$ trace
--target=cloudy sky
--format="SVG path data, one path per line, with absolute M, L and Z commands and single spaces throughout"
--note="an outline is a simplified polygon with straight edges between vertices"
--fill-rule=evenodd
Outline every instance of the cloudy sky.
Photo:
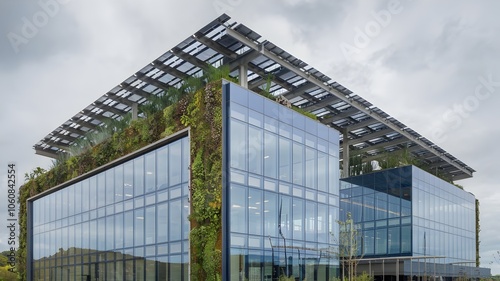
M 113 87 L 224 12 L 258 32 L 264 37 L 323 72 L 430 139 L 477 171 L 472 179 L 458 181 L 481 201 L 481 253 L 483 266 L 491 267 L 494 274 L 500 274 L 500 229 L 498 221 L 500 214 L 500 192 L 496 178 L 500 169 L 500 150 L 494 145 L 499 141 L 500 103 L 500 21 L 498 17 L 500 2 L 440 1 L 383 0 L 377 1 L 288 0 L 263 1 L 225 0 L 147 1 L 113 0 L 104 1 L 60 0 L 21 1 L 1 0 L 0 5 L 0 82 L 1 88 L 0 117 L 0 192 L 7 194 L 7 163 L 16 162 L 19 182 L 23 181 L 25 173 L 38 166 L 48 169 L 51 159 L 35 155 L 32 146 L 51 131 Z M 6 196 L 0 196 L 0 221 L 6 222 Z M 7 249 L 5 228 L 0 228 L 0 250 Z

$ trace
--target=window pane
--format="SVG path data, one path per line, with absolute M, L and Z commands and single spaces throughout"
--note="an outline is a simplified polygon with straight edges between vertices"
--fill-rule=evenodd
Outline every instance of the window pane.
M 106 239 L 105 230 L 106 223 L 105 218 L 101 218 L 97 221 L 98 231 L 98 240 L 97 238 L 98 247 L 97 249 L 101 251 L 101 250 L 105 250 L 105 243 Z
M 374 243 L 375 239 L 374 230 L 367 230 L 365 231 L 364 232 L 364 242 L 363 240 L 364 248 L 364 254 L 367 255 L 372 255 L 375 253 L 374 248 Z
M 394 228 L 389 228 L 388 234 L 388 238 L 389 254 L 395 254 L 400 252 L 400 228 L 398 227 L 392 227 Z
M 249 222 L 251 222 L 251 227 L 249 227 L 249 234 L 262 235 L 262 204 L 263 206 L 262 197 L 262 191 L 253 189 L 249 189 L 248 202 Z
M 157 209 L 157 220 L 158 230 L 157 235 L 158 243 L 164 242 L 168 241 L 168 206 L 167 202 L 162 204 L 158 204 Z
M 383 228 L 385 229 L 377 229 L 376 232 L 376 236 L 375 253 L 378 254 L 386 254 L 387 252 L 387 229 Z
M 317 173 L 318 177 L 317 178 L 318 183 L 317 181 L 318 190 L 323 191 L 328 191 L 328 158 L 326 154 L 324 153 L 318 152 L 318 160 Z
M 105 172 L 105 192 L 106 196 L 105 203 L 107 205 L 114 203 L 115 197 L 115 192 L 114 173 L 114 169 L 110 169 Z
M 133 161 L 130 161 L 124 164 L 124 200 L 126 200 L 132 198 L 134 193 L 133 192 L 133 184 L 134 186 L 133 177 L 133 172 L 134 174 L 133 167 Z
M 295 184 L 304 185 L 304 175 L 303 177 L 304 163 L 303 158 L 304 148 L 303 146 L 297 143 L 293 143 L 293 159 L 292 157 L 293 165 L 293 183 Z
M 96 177 L 94 176 L 89 179 L 90 196 L 89 200 L 90 204 L 90 210 L 92 210 L 96 208 L 97 199 L 96 186 Z
M 247 200 L 246 193 L 246 189 L 240 186 L 232 185 L 230 193 L 231 200 L 230 202 L 231 206 L 230 223 L 231 232 L 237 232 L 246 233 L 246 229 L 247 221 L 246 215 L 247 205 L 246 207 Z
M 401 227 L 401 253 L 410 253 L 411 251 L 411 226 L 405 226 Z
M 230 166 L 235 168 L 244 170 L 246 167 L 247 143 L 247 138 L 246 125 L 243 123 L 235 120 L 231 120 L 230 135 L 231 140 L 230 141 L 230 152 L 231 164 Z
M 90 246 L 89 248 L 93 251 L 97 250 L 97 224 L 96 220 L 92 220 L 91 222 L 90 220 L 89 231 L 90 232 L 89 239 Z
M 134 221 L 134 216 L 133 211 L 129 211 L 125 213 L 124 218 L 124 242 L 125 240 L 124 246 L 127 247 L 132 247 L 133 245 L 133 237 L 134 229 L 133 225 Z
M 103 207 L 105 204 L 105 187 L 106 181 L 105 173 L 102 173 L 97 175 L 97 195 L 98 193 L 97 200 L 97 207 Z
M 135 159 L 134 160 L 134 196 L 142 195 L 144 192 L 144 157 L 142 156 Z
M 144 210 L 145 209 L 142 208 L 134 210 L 135 223 L 134 228 L 134 246 L 140 246 L 144 245 Z
M 318 242 L 321 243 L 328 243 L 330 234 L 328 227 L 328 209 L 327 205 L 319 204 L 318 205 L 317 224 L 318 238 Z
M 277 226 L 278 211 L 277 198 L 276 194 L 269 192 L 265 192 L 264 197 L 264 236 L 269 236 L 276 237 L 278 234 L 278 224 Z
M 181 156 L 182 152 L 182 148 L 181 141 L 177 141 L 169 145 L 169 174 L 170 186 L 176 185 L 181 183 L 181 172 L 182 174 L 181 166 L 180 164 L 182 160 Z
M 146 208 L 145 223 L 145 242 L 146 244 L 150 244 L 155 243 L 156 226 L 155 221 L 155 206 L 151 206 Z
M 279 143 L 279 163 L 280 167 L 279 172 L 279 179 L 285 181 L 291 182 L 292 181 L 291 176 L 292 164 L 291 141 L 288 139 L 281 137 L 280 136 Z
M 145 156 L 145 189 L 146 193 L 154 191 L 156 188 L 156 157 L 155 152 L 151 152 Z
M 114 233 L 115 231 L 115 227 L 114 216 L 110 216 L 106 217 L 106 248 L 104 249 L 109 250 L 111 250 L 115 248 L 114 241 L 115 243 L 115 237 Z
M 123 213 L 121 213 L 116 215 L 115 216 L 115 247 L 118 249 L 123 248 L 124 244 L 124 239 L 123 235 L 124 231 L 123 218 Z
M 263 163 L 262 165 L 263 155 L 263 133 L 262 129 L 256 128 L 252 126 L 249 126 L 249 151 L 248 156 L 249 168 L 249 172 L 258 174 L 262 174 L 262 169 Z
M 306 240 L 310 242 L 316 242 L 317 240 L 317 233 L 318 235 L 317 226 L 317 216 L 316 212 L 317 208 L 317 203 L 315 202 L 311 202 L 307 201 L 305 210 L 306 212 L 305 222 L 305 226 Z
M 115 202 L 119 202 L 123 201 L 124 195 L 124 190 L 123 171 L 123 165 L 118 165 L 120 166 L 115 167 L 115 180 L 114 178 L 115 184 Z
M 306 167 L 305 180 L 306 180 L 305 185 L 307 187 L 316 189 L 317 188 L 316 183 L 316 175 L 317 177 L 316 168 L 316 164 L 317 160 L 316 152 L 314 149 L 307 147 L 306 150 L 306 160 L 305 169 Z
M 277 150 L 277 136 L 269 132 L 265 132 L 264 135 L 264 175 L 268 177 L 275 178 L 277 177 L 277 167 L 278 163 L 277 158 L 278 157 Z
M 304 213 L 303 215 L 304 210 L 303 203 L 304 205 L 304 200 L 295 198 L 293 200 L 293 239 L 297 239 L 300 240 L 304 239 Z
M 170 201 L 169 208 L 170 206 L 169 215 L 170 218 L 169 223 L 170 237 L 169 241 L 181 240 L 182 236 L 182 227 L 181 200 Z
M 157 155 L 157 188 L 160 189 L 166 188 L 168 185 L 168 177 L 167 179 L 168 173 L 168 147 L 165 147 L 160 149 L 156 151 Z

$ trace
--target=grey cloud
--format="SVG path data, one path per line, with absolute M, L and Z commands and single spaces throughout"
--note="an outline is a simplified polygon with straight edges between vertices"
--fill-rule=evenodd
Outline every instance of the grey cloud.
M 0 19 L 0 70 L 12 69 L 14 67 L 19 67 L 26 63 L 33 63 L 41 61 L 52 55 L 60 54 L 66 52 L 74 53 L 78 50 L 81 43 L 78 33 L 78 25 L 67 10 L 66 4 L 61 4 L 56 0 L 44 0 L 40 1 L 2 1 L 0 5 L 1 14 Z

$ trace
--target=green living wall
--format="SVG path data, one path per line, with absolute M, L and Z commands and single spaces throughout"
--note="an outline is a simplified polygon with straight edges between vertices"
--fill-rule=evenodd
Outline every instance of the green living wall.
M 80 154 L 58 162 L 48 171 L 38 168 L 26 176 L 26 183 L 19 189 L 20 210 L 19 214 L 20 224 L 20 231 L 18 257 L 18 274 L 19 280 L 28 280 L 26 274 L 26 257 L 27 223 L 26 200 L 31 197 L 76 177 L 91 171 L 111 161 L 126 155 L 184 128 L 190 127 L 191 159 L 190 167 L 191 175 L 191 213 L 190 217 L 191 229 L 190 237 L 191 249 L 191 280 L 220 280 L 222 236 L 221 228 L 222 180 L 222 128 L 221 87 L 223 83 L 219 80 L 196 88 L 191 88 L 175 103 L 161 110 L 149 113 L 147 118 L 132 121 L 129 127 L 115 133 L 111 137 L 88 149 Z

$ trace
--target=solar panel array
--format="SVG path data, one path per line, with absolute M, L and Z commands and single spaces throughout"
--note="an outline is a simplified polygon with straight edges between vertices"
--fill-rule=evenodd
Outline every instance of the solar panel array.
M 256 92 L 261 92 L 271 78 L 270 93 L 277 96 L 282 95 L 295 105 L 316 115 L 321 122 L 347 134 L 351 155 L 362 155 L 366 161 L 376 158 L 381 153 L 406 149 L 430 167 L 454 180 L 471 177 L 474 170 L 426 138 L 321 72 L 272 43 L 262 39 L 259 34 L 242 24 L 235 23 L 226 15 L 222 15 L 150 63 L 76 114 L 41 140 L 34 146 L 36 153 L 54 158 L 64 152 L 79 139 L 100 126 L 107 118 L 119 119 L 131 111 L 135 104 L 140 105 L 147 101 L 151 96 L 160 94 L 170 87 L 179 87 L 187 77 L 202 75 L 208 64 L 215 66 L 229 65 L 232 77 L 239 77 L 239 66 L 243 64 L 247 66 L 248 88 Z

